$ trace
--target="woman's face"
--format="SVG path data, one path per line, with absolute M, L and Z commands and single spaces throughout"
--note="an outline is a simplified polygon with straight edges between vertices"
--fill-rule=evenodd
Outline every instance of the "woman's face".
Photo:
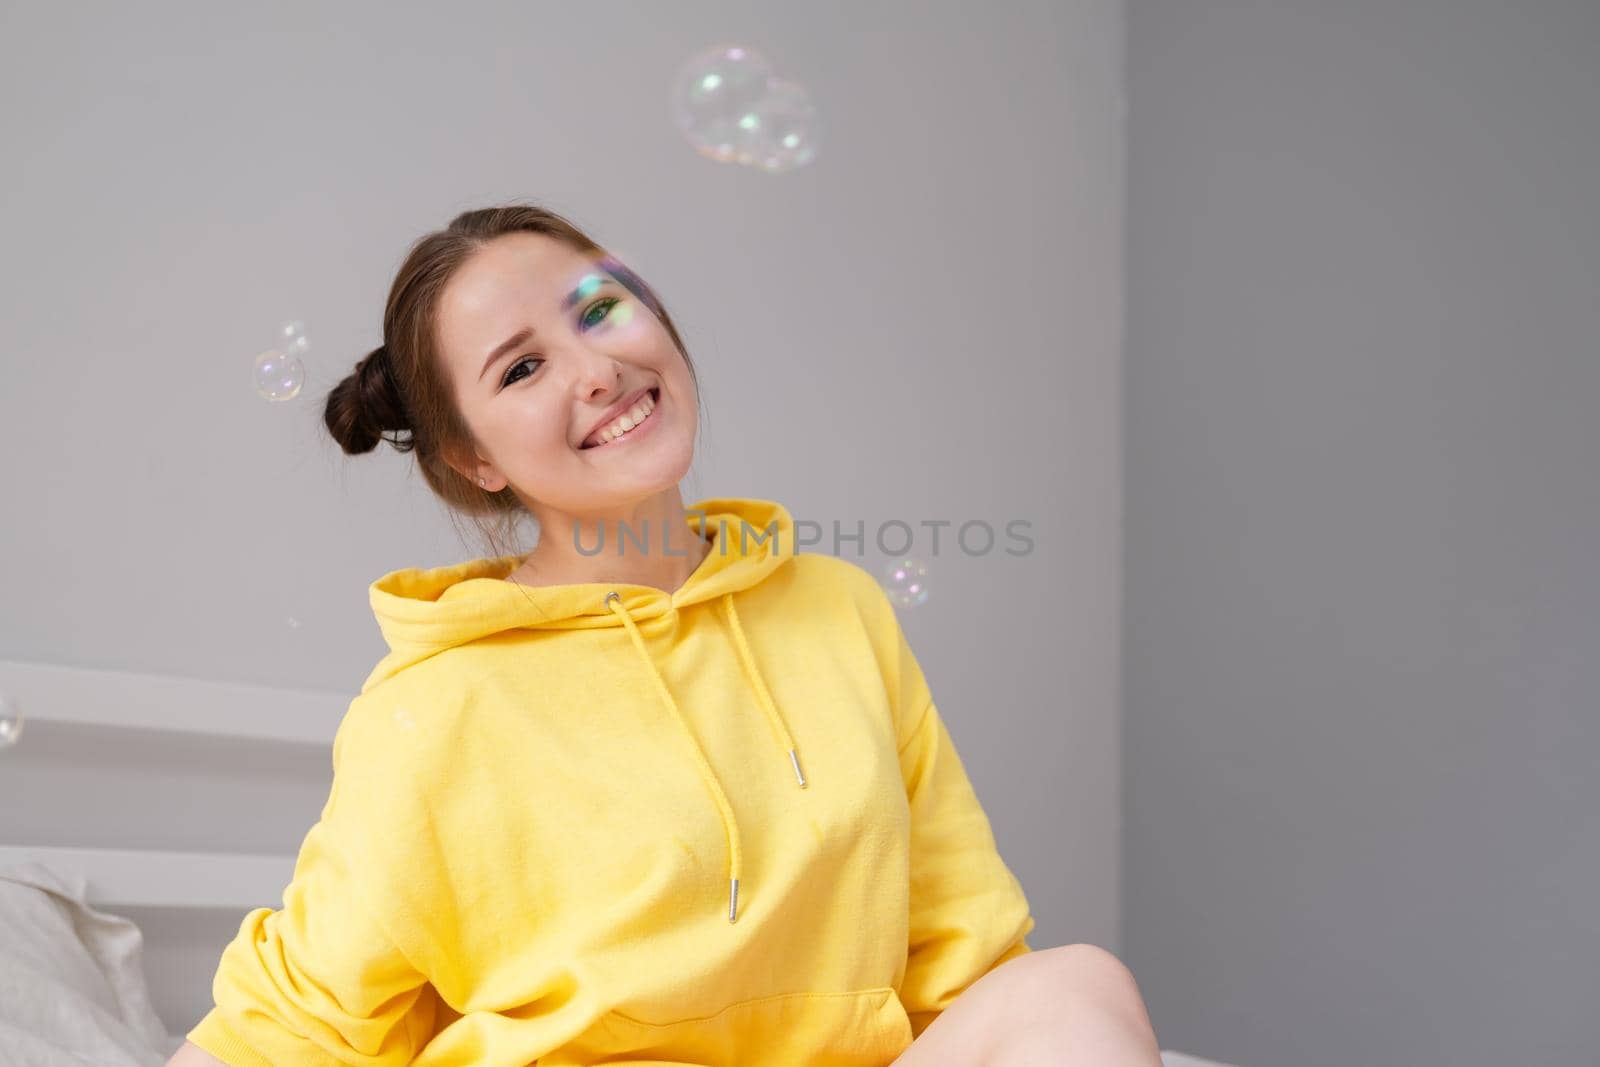
M 462 413 L 478 444 L 478 455 L 460 472 L 494 492 L 510 484 L 539 519 L 612 515 L 662 491 L 675 490 L 692 463 L 697 424 L 697 397 L 687 364 L 651 308 L 600 266 L 598 260 L 546 235 L 520 232 L 499 237 L 474 255 L 447 284 L 438 308 L 438 338 Z M 614 407 L 646 390 L 649 414 L 636 428 L 608 443 L 590 447 L 593 432 L 611 426 Z M 637 415 L 640 406 L 631 400 L 627 407 Z

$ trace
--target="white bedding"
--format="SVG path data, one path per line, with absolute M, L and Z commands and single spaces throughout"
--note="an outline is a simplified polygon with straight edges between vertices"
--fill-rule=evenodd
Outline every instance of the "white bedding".
M 37 863 L 0 863 L 0 1061 L 8 1067 L 162 1067 L 182 1041 L 169 1035 L 151 1005 L 141 960 L 143 936 L 133 921 L 96 910 L 87 904 L 85 879 L 65 877 Z
M 1227 1064 L 1217 1061 L 1209 1060 L 1169 1050 L 1161 1050 L 1163 1067 L 1236 1067 L 1236 1065 Z

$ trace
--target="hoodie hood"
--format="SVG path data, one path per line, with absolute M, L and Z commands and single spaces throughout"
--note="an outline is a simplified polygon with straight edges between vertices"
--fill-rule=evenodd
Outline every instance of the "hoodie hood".
M 388 572 L 369 586 L 370 605 L 390 651 L 375 667 L 361 687 L 363 693 L 407 667 L 446 649 L 511 629 L 556 630 L 622 627 L 624 617 L 640 622 L 697 604 L 709 602 L 759 584 L 795 555 L 792 516 L 779 502 L 750 498 L 709 498 L 687 506 L 685 520 L 692 533 L 713 542 L 710 552 L 679 589 L 670 593 L 656 587 L 616 582 L 529 587 L 505 580 L 527 556 L 517 555 L 478 559 L 429 569 L 410 568 Z M 617 526 L 609 523 L 596 555 L 616 555 Z M 630 528 L 628 537 L 649 535 L 648 551 L 660 552 L 660 534 Z M 614 592 L 620 599 L 621 613 L 608 606 L 607 597 Z
M 624 627 L 657 692 L 690 744 L 698 770 L 722 818 L 729 846 L 729 923 L 737 921 L 738 887 L 742 860 L 738 827 L 724 788 L 670 691 L 637 623 L 700 604 L 723 613 L 748 685 L 770 722 L 786 775 L 791 769 L 798 789 L 807 786 L 795 743 L 750 650 L 735 607 L 735 595 L 758 584 L 791 561 L 795 553 L 792 517 L 780 503 L 752 498 L 708 498 L 686 507 L 685 522 L 692 534 L 711 542 L 711 550 L 679 589 L 670 593 L 655 587 L 620 582 L 586 583 L 530 587 L 504 580 L 526 556 L 483 558 L 431 569 L 411 568 L 390 572 L 370 585 L 370 603 L 390 650 L 362 684 L 362 694 L 410 666 L 450 648 L 510 630 L 569 630 Z M 659 551 L 660 536 L 648 535 L 648 550 Z M 616 553 L 616 547 L 602 543 L 595 554 Z M 629 529 L 629 536 L 644 540 L 649 531 Z

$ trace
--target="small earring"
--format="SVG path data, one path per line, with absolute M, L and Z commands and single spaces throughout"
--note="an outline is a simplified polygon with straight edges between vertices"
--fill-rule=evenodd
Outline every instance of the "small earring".
M 482 477 L 478 477 L 478 483 L 482 488 L 485 484 L 485 479 Z

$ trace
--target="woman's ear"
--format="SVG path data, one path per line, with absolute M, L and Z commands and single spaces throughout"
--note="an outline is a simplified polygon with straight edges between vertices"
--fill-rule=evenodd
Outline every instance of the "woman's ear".
M 457 448 L 446 448 L 441 450 L 441 455 L 447 465 L 470 483 L 477 485 L 480 478 L 487 480 L 493 478 L 495 473 L 488 462 L 475 454 L 471 456 Z

